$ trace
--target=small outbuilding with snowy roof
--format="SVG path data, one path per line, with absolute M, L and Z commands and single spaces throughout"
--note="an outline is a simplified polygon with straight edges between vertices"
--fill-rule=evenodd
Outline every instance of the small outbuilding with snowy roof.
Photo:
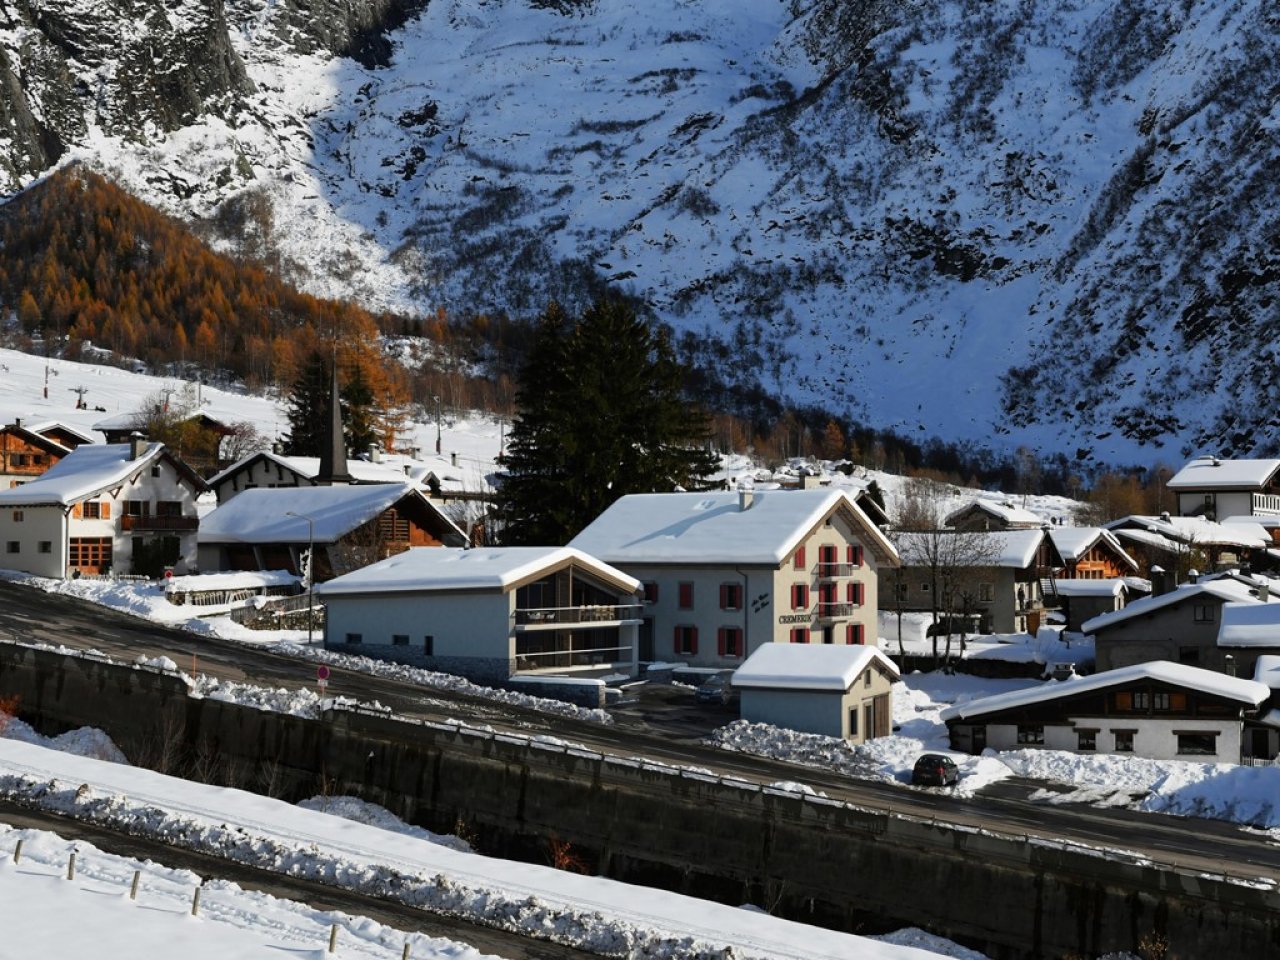
M 816 489 L 626 495 L 618 500 L 570 542 L 572 546 L 628 572 L 645 585 L 639 660 L 675 662 L 697 667 L 734 668 L 763 645 L 776 641 L 807 644 L 857 645 L 874 642 L 877 619 L 877 570 L 898 565 L 897 550 L 846 491 L 824 486 Z
M 891 686 L 900 676 L 893 662 L 873 646 L 770 644 L 759 647 L 733 675 L 733 687 L 741 692 L 741 718 L 756 723 L 762 723 L 798 731 L 846 739 L 856 744 L 890 734 L 892 722 Z
M 635 673 L 636 632 L 640 622 L 639 581 L 579 551 L 568 547 L 485 547 L 470 549 L 413 549 L 320 585 L 315 591 L 326 607 L 325 647 L 458 674 L 483 683 L 502 683 L 512 676 L 568 675 L 585 678 L 616 672 Z
M 1082 753 L 1122 754 L 1158 759 L 1238 763 L 1252 746 L 1243 735 L 1246 723 L 1256 719 L 1272 692 L 1265 684 L 1177 663 L 1154 661 L 1061 681 L 1049 681 L 1033 687 L 945 707 L 940 716 L 948 728 L 952 748 L 977 754 L 988 748 L 999 750 L 1040 748 Z

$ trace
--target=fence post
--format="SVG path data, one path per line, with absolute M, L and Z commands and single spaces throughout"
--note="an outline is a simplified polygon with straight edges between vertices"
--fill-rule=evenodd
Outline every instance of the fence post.
M 328 950 L 329 953 L 334 953 L 336 950 L 338 931 L 338 924 L 334 923 L 331 927 Z
M 75 875 L 75 869 L 76 855 L 75 851 L 72 851 L 69 856 L 68 867 L 66 876 L 67 880 L 73 880 Z
M 129 896 L 131 900 L 136 900 L 140 880 L 141 870 L 135 870 L 133 876 Z
M 198 916 L 201 893 L 202 887 L 198 885 L 194 891 L 191 912 L 191 916 Z
M 23 845 L 23 838 L 19 838 L 13 855 L 13 862 L 16 864 L 20 862 Z

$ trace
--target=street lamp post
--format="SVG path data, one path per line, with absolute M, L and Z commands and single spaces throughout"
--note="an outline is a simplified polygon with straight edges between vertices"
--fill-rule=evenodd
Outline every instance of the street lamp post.
M 313 592 L 314 580 L 314 518 L 297 512 L 287 511 L 284 515 L 305 520 L 308 524 L 308 552 L 306 580 L 308 603 L 308 646 L 312 646 L 313 640 L 314 610 L 314 596 Z

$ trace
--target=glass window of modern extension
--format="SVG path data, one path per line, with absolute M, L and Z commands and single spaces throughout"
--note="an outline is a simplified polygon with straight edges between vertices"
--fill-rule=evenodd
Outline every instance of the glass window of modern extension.
M 516 631 L 516 673 L 522 673 L 572 670 L 586 674 L 595 669 L 605 673 L 635 660 L 634 646 L 641 615 L 641 606 L 633 595 L 620 593 L 570 566 L 517 588 L 515 617 Z

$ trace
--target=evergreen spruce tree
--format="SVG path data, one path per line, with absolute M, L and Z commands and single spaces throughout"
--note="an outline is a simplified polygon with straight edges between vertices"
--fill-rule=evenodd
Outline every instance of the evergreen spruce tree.
M 289 433 L 284 442 L 284 454 L 292 456 L 319 456 L 325 441 L 329 410 L 330 380 L 329 365 L 322 353 L 316 352 L 311 355 L 303 365 L 298 377 L 292 385 L 286 404 L 286 414 L 289 424 Z
M 500 491 L 499 511 L 506 543 L 549 545 L 567 542 L 620 496 L 632 493 L 706 488 L 705 477 L 717 468 L 717 459 L 705 449 L 708 433 L 707 418 L 687 405 L 682 390 L 684 372 L 664 332 L 655 333 L 628 303 L 617 298 L 599 300 L 574 321 L 553 303 L 540 320 L 517 391 L 517 413 L 504 462 L 507 474 Z
M 340 402 L 343 414 L 345 441 L 349 456 L 358 457 L 380 442 L 375 422 L 374 395 L 361 367 L 357 364 L 353 368 L 345 384 L 340 386 Z

